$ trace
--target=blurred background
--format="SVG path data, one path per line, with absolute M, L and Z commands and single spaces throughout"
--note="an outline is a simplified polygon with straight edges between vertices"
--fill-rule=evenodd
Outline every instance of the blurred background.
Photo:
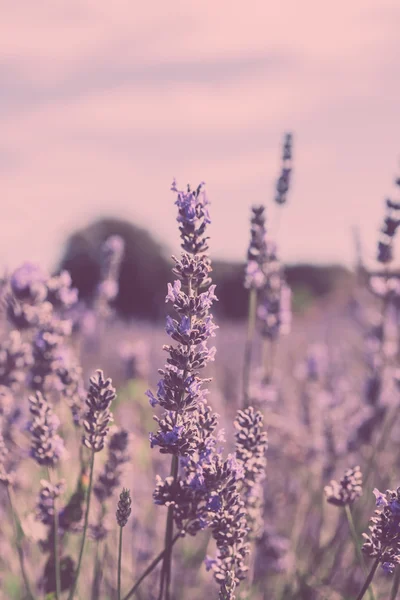
M 400 3 L 396 0 L 356 0 L 331 4 L 315 0 L 167 2 L 51 0 L 0 2 L 0 187 L 1 198 L 0 259 L 0 432 L 9 448 L 11 470 L 19 471 L 15 486 L 30 580 L 37 589 L 53 592 L 55 585 L 46 574 L 52 551 L 40 549 L 50 530 L 38 531 L 34 509 L 41 475 L 28 464 L 28 393 L 43 388 L 61 417 L 61 431 L 70 453 L 58 472 L 69 480 L 63 508 L 77 493 L 82 505 L 85 467 L 77 440 L 88 380 L 99 366 L 111 377 L 119 395 L 113 406 L 116 426 L 133 435 L 134 444 L 123 480 L 134 491 L 130 535 L 125 537 L 125 584 L 138 577 L 162 543 L 166 514 L 151 502 L 156 474 L 167 475 L 170 467 L 164 455 L 150 449 L 148 438 L 156 427 L 145 391 L 157 389 L 168 339 L 162 319 L 173 309 L 165 303 L 167 283 L 173 281 L 171 254 L 180 254 L 174 177 L 180 191 L 205 181 L 212 223 L 207 230 L 218 302 L 211 308 L 219 327 L 216 339 L 217 360 L 207 367 L 211 401 L 227 434 L 226 451 L 234 450 L 234 417 L 247 398 L 262 411 L 269 438 L 267 480 L 263 493 L 263 521 L 251 561 L 251 600 L 331 600 L 355 598 L 362 585 L 364 565 L 357 565 L 344 511 L 326 503 L 324 486 L 358 464 L 364 475 L 364 496 L 354 509 L 356 547 L 375 507 L 372 490 L 398 487 L 400 429 L 394 426 L 400 412 L 400 306 L 399 253 L 391 249 L 400 222 L 400 204 L 394 181 L 399 178 L 400 100 Z M 95 503 L 87 554 L 94 560 L 91 600 L 98 599 L 102 576 L 107 600 L 116 597 L 115 512 L 113 495 Z M 196 600 L 217 595 L 214 583 L 202 566 L 209 539 L 205 533 L 194 541 L 185 540 L 174 555 L 176 594 Z M 23 588 L 5 498 L 0 491 L 0 590 L 0 598 L 21 600 Z M 266 233 L 253 214 L 253 259 L 246 265 L 255 282 L 244 288 L 245 263 L 249 252 L 251 206 L 266 205 Z M 289 161 L 290 185 L 284 206 L 276 202 L 277 184 Z M 79 527 L 79 514 L 63 549 L 75 560 Z M 158 573 L 152 572 L 141 598 L 154 598 Z M 282 145 L 286 134 L 293 134 L 292 158 L 282 159 Z M 383 572 L 376 576 L 384 598 L 389 598 L 390 579 Z M 257 260 L 263 285 L 255 285 Z
M 106 218 L 108 235 L 123 227 L 138 227 L 148 232 L 164 259 L 178 250 L 178 236 L 171 206 L 176 197 L 169 190 L 174 176 L 180 187 L 205 180 L 212 205 L 211 252 L 213 259 L 244 264 L 249 235 L 249 207 L 254 203 L 268 203 L 268 227 L 273 236 L 279 222 L 280 256 L 285 263 L 332 264 L 350 267 L 355 261 L 352 228 L 358 227 L 365 261 L 373 261 L 384 196 L 392 194 L 393 175 L 397 169 L 399 129 L 398 110 L 400 87 L 398 72 L 400 5 L 394 0 L 356 0 L 329 8 L 316 0 L 290 0 L 282 5 L 266 1 L 185 3 L 173 0 L 163 3 L 47 0 L 39 2 L 1 3 L 0 69 L 1 73 L 0 114 L 1 125 L 0 160 L 3 228 L 0 240 L 0 267 L 13 268 L 28 258 L 53 271 L 71 258 L 71 237 L 78 233 L 106 238 L 95 229 Z M 282 137 L 285 131 L 294 132 L 294 161 L 289 206 L 282 221 L 273 202 L 276 180 L 279 175 Z M 148 246 L 143 247 L 143 256 L 155 261 Z

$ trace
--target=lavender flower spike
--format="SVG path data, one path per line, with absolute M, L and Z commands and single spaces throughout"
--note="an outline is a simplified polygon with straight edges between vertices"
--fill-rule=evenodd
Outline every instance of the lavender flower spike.
M 40 521 L 45 525 L 52 526 L 54 523 L 54 504 L 56 499 L 64 493 L 66 484 L 65 480 L 62 480 L 56 484 L 52 484 L 44 479 L 40 481 L 41 488 L 36 507 L 36 519 Z
M 263 417 L 261 411 L 255 411 L 253 407 L 249 407 L 244 410 L 239 410 L 234 424 L 236 429 L 236 459 L 242 464 L 243 472 L 243 478 L 241 491 L 247 512 L 247 518 L 249 529 L 249 539 L 257 539 L 261 536 L 263 528 L 263 492 L 261 483 L 265 477 L 266 461 L 265 453 L 267 445 L 267 434 L 263 429 Z
M 102 371 L 98 370 L 95 376 L 91 377 L 90 381 L 90 385 L 86 401 L 87 411 L 83 422 L 85 433 L 83 437 L 83 444 L 95 452 L 99 452 L 103 449 L 109 426 L 112 421 L 112 415 L 110 411 L 110 407 L 111 403 L 116 397 L 115 389 L 113 388 L 111 379 L 105 379 Z
M 276 185 L 276 195 L 275 200 L 278 205 L 286 203 L 288 193 L 290 185 L 290 180 L 292 169 L 292 149 L 293 137 L 291 133 L 287 133 L 284 138 L 281 173 Z
M 7 463 L 7 459 L 9 452 L 7 448 L 0 428 L 0 482 L 6 486 L 13 485 L 15 477 L 14 473 L 9 472 Z
M 359 466 L 347 470 L 339 483 L 333 480 L 324 489 L 328 502 L 337 506 L 343 506 L 350 505 L 356 501 L 362 494 L 362 474 Z
M 395 490 L 387 490 L 384 495 L 375 489 L 374 493 L 377 499 L 377 504 L 378 508 L 370 521 L 369 530 L 369 534 L 362 533 L 365 540 L 362 550 L 367 556 L 378 559 L 384 571 L 388 574 L 392 573 L 396 565 L 400 565 L 400 532 L 399 528 L 400 510 L 400 487 Z
M 206 252 L 208 248 L 207 242 L 208 238 L 205 235 L 206 226 L 211 222 L 208 209 L 209 201 L 204 190 L 204 182 L 200 183 L 197 188 L 193 191 L 188 187 L 186 192 L 177 189 L 176 181 L 174 179 L 171 189 L 178 194 L 176 202 L 179 212 L 177 219 L 182 240 L 182 246 L 183 250 L 191 254 L 197 254 Z
M 123 465 L 130 460 L 130 456 L 127 450 L 129 442 L 129 435 L 127 430 L 115 428 L 108 444 L 108 456 L 106 461 L 95 485 L 93 491 L 100 503 L 113 496 L 114 490 L 120 485 Z
M 124 488 L 121 493 L 116 514 L 116 518 L 119 526 L 124 527 L 127 523 L 129 517 L 131 513 L 131 498 L 130 491 Z
M 199 403 L 203 402 L 206 391 L 203 387 L 206 380 L 199 378 L 198 371 L 214 358 L 215 348 L 207 349 L 207 340 L 213 336 L 216 328 L 209 310 L 215 298 L 215 285 L 200 294 L 200 290 L 210 283 L 209 274 L 211 270 L 208 258 L 200 253 L 207 249 L 205 231 L 209 218 L 207 208 L 208 202 L 200 184 L 195 192 L 187 192 L 177 191 L 175 183 L 172 188 L 178 192 L 177 204 L 179 209 L 178 219 L 182 241 L 182 248 L 188 251 L 182 254 L 181 260 L 174 259 L 176 264 L 173 272 L 178 278 L 173 285 L 169 284 L 166 301 L 171 302 L 178 318 L 166 317 L 166 331 L 171 338 L 177 342 L 177 346 L 167 345 L 163 348 L 170 354 L 165 367 L 159 370 L 162 377 L 158 384 L 157 394 L 147 391 L 152 406 L 160 405 L 165 411 L 161 418 L 155 417 L 159 427 L 158 432 L 150 434 L 151 447 L 159 446 L 161 453 L 184 456 L 192 455 L 198 443 L 198 434 L 196 426 L 196 413 Z
M 59 419 L 53 412 L 46 398 L 37 390 L 35 395 L 29 397 L 30 407 L 32 419 L 27 426 L 32 436 L 31 441 L 31 457 L 40 465 L 50 467 L 55 467 L 64 451 L 64 444 L 62 438 L 56 433 L 59 426 Z
M 247 254 L 247 260 L 244 285 L 248 289 L 260 289 L 265 284 L 265 276 L 263 272 L 262 267 L 266 259 L 267 248 L 265 220 L 265 207 L 261 205 L 252 207 L 251 226 L 250 232 L 251 236 L 250 242 Z

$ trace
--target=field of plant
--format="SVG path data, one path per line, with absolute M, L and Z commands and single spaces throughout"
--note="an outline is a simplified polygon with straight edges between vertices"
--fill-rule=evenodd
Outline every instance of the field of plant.
M 205 598 L 263 600 L 396 599 L 400 582 L 400 486 L 399 345 L 400 282 L 391 265 L 400 204 L 387 199 L 374 274 L 368 271 L 359 258 L 351 294 L 347 288 L 314 303 L 304 312 L 292 315 L 291 294 L 279 256 L 279 240 L 270 239 L 267 207 L 252 206 L 247 263 L 243 270 L 243 284 L 248 292 L 249 310 L 246 324 L 213 319 L 213 304 L 218 301 L 218 289 L 213 285 L 207 228 L 213 214 L 203 185 L 182 190 L 172 183 L 171 219 L 176 218 L 182 253 L 171 260 L 171 280 L 165 293 L 168 311 L 165 325 L 138 321 L 122 322 L 113 309 L 125 240 L 115 235 L 104 240 L 101 277 L 91 304 L 81 301 L 67 270 L 52 276 L 28 261 L 1 280 L 0 405 L 0 599 L 95 600 L 200 600 Z M 283 217 L 291 176 L 292 136 L 285 136 L 276 200 Z

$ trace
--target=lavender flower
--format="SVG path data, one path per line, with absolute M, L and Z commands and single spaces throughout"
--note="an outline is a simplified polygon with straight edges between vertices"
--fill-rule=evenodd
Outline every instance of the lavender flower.
M 217 556 L 212 566 L 215 578 L 221 587 L 221 594 L 224 593 L 227 581 L 233 579 L 237 586 L 245 577 L 248 569 L 245 563 L 246 558 L 249 552 L 249 545 L 246 541 L 248 530 L 245 508 L 236 487 L 235 480 L 229 483 L 219 492 L 218 497 L 220 508 L 218 512 L 213 519 L 211 525 L 212 534 L 217 544 Z M 236 597 L 231 595 L 232 600 Z
M 295 562 L 293 554 L 290 548 L 291 544 L 289 539 L 277 533 L 274 526 L 270 524 L 266 524 L 259 540 L 257 540 L 257 550 L 254 571 L 254 581 L 264 581 L 266 573 L 287 573 L 291 572 Z
M 117 297 L 119 289 L 119 275 L 124 254 L 125 243 L 122 237 L 114 235 L 108 238 L 103 244 L 101 250 L 101 277 L 100 282 L 97 287 L 97 295 L 95 303 L 97 312 L 102 316 L 106 316 L 110 314 L 110 304 Z
M 389 264 L 393 259 L 393 239 L 400 224 L 400 220 L 398 217 L 400 214 L 400 203 L 394 202 L 387 198 L 386 203 L 386 207 L 387 213 L 381 231 L 381 236 L 378 242 L 378 249 L 377 260 L 385 265 Z M 398 178 L 396 181 L 396 185 L 400 186 L 400 182 Z
M 50 405 L 47 400 L 40 391 L 36 391 L 35 395 L 29 396 L 30 410 L 32 418 L 28 425 L 28 429 L 31 434 L 31 449 L 30 453 L 33 459 L 40 465 L 50 467 L 55 467 L 64 451 L 64 444 L 62 439 L 57 433 L 59 425 L 59 419 L 53 412 Z
M 376 489 L 374 491 L 376 498 L 376 503 L 378 508 L 375 512 L 375 516 L 370 519 L 369 534 L 362 533 L 365 540 L 362 550 L 366 555 L 379 559 L 383 569 L 387 573 L 391 573 L 396 565 L 400 565 L 400 487 L 395 490 L 387 490 L 384 495 Z
M 209 406 L 205 405 L 200 408 L 200 413 L 197 424 L 199 441 L 195 454 L 181 460 L 181 475 L 176 481 L 171 476 L 163 480 L 158 476 L 156 489 L 153 495 L 156 504 L 170 506 L 174 506 L 174 518 L 177 528 L 184 531 L 193 536 L 203 529 L 211 526 L 213 520 L 223 507 L 221 495 L 226 487 L 236 489 L 236 483 L 240 472 L 239 465 L 230 457 L 224 460 L 221 456 L 218 447 L 218 438 L 213 433 L 217 425 L 217 418 Z
M 4 440 L 1 430 L 0 431 L 0 483 L 6 486 L 14 484 L 15 477 L 14 473 L 9 472 L 9 469 L 7 463 L 7 457 L 9 453 Z
M 251 237 L 247 255 L 247 260 L 244 285 L 248 289 L 259 289 L 265 284 L 265 275 L 261 266 L 264 264 L 267 251 L 267 246 L 265 220 L 265 207 L 261 205 L 252 206 L 251 229 Z
M 289 333 L 291 323 L 291 291 L 285 282 L 283 269 L 278 260 L 276 246 L 272 241 L 268 239 L 265 223 L 265 209 L 263 205 L 252 207 L 251 230 L 251 238 L 248 252 L 244 286 L 248 289 L 258 290 L 258 300 L 257 315 L 260 326 L 260 331 L 263 336 L 273 340 L 281 333 Z
M 120 527 L 124 527 L 127 523 L 129 517 L 131 513 L 131 498 L 129 489 L 124 488 L 121 493 L 117 508 L 116 515 L 117 522 Z
M 207 349 L 207 340 L 213 336 L 217 327 L 208 311 L 216 297 L 214 293 L 215 285 L 200 294 L 200 290 L 210 283 L 209 274 L 211 269 L 208 259 L 204 256 L 192 256 L 184 252 L 180 261 L 174 257 L 175 267 L 173 271 L 178 278 L 173 285 L 169 284 L 166 301 L 172 303 L 178 319 L 167 317 L 166 330 L 168 335 L 179 344 L 175 346 L 169 345 L 163 347 L 170 354 L 164 369 L 158 370 L 162 377 L 158 384 L 157 394 L 146 392 L 153 406 L 159 404 L 165 411 L 161 418 L 155 417 L 159 427 L 157 432 L 150 434 L 151 447 L 159 446 L 161 452 L 181 456 L 187 456 L 193 454 L 198 443 L 198 430 L 196 426 L 196 411 L 207 392 L 202 387 L 208 380 L 201 379 L 197 371 L 214 358 L 215 349 Z M 208 203 L 199 186 L 195 192 L 178 192 L 179 221 L 182 240 L 182 247 L 195 253 L 206 250 L 205 226 L 209 219 L 206 207 Z
M 19 330 L 27 329 L 38 326 L 49 318 L 52 312 L 52 306 L 50 302 L 46 301 L 47 293 L 46 276 L 39 267 L 30 263 L 25 263 L 11 274 L 4 297 L 8 319 Z
M 353 504 L 362 494 L 362 474 L 359 466 L 347 470 L 339 483 L 333 479 L 324 489 L 328 502 L 337 506 L 343 507 L 344 506 Z
M 257 310 L 257 316 L 260 328 L 260 332 L 262 336 L 272 341 L 278 338 L 279 334 L 286 334 L 290 332 L 291 322 L 291 290 L 285 281 L 284 270 L 277 257 L 276 245 L 268 243 L 263 262 L 261 266 L 264 276 L 264 282 L 259 291 L 259 302 Z
M 13 272 L 10 278 L 10 284 L 11 290 L 16 299 L 34 305 L 42 303 L 46 298 L 47 294 L 46 279 L 46 275 L 37 265 L 27 262 Z
M 54 308 L 60 311 L 66 311 L 78 303 L 78 290 L 72 287 L 72 281 L 70 273 L 65 270 L 59 274 L 48 279 L 47 284 L 47 300 L 52 304 Z
M 282 160 L 281 174 L 277 182 L 276 189 L 277 193 L 275 197 L 276 203 L 280 205 L 286 203 L 287 198 L 287 194 L 289 190 L 290 184 L 290 180 L 292 169 L 292 149 L 293 137 L 291 133 L 285 134 L 283 147 Z
M 18 330 L 11 331 L 7 340 L 0 345 L 0 384 L 13 389 L 18 388 L 25 380 L 27 367 L 31 364 L 32 360 L 30 345 L 22 341 L 21 335 Z
M 50 526 L 54 526 L 54 510 L 55 500 L 61 496 L 64 492 L 66 487 L 66 481 L 62 480 L 56 484 L 53 484 L 44 479 L 40 481 L 41 488 L 36 507 L 36 519 L 40 521 L 45 525 Z
M 208 203 L 199 186 L 195 192 L 178 192 L 179 224 L 184 252 L 180 260 L 174 258 L 176 265 L 173 271 L 178 278 L 173 285 L 168 285 L 167 301 L 173 304 L 177 318 L 167 317 L 166 331 L 177 344 L 164 346 L 169 356 L 165 367 L 159 371 L 162 376 L 155 395 L 151 390 L 147 394 L 152 406 L 160 405 L 164 410 L 162 417 L 154 417 L 159 425 L 157 433 L 150 434 L 151 447 L 159 446 L 162 453 L 174 454 L 172 475 L 164 480 L 157 476 L 157 485 L 153 495 L 155 503 L 169 507 L 169 516 L 173 518 L 179 531 L 193 535 L 210 526 L 218 547 L 218 556 L 212 564 L 215 576 L 221 587 L 221 594 L 229 594 L 233 600 L 233 589 L 245 575 L 246 569 L 244 562 L 248 549 L 245 540 L 247 526 L 243 503 L 238 492 L 238 479 L 243 476 L 243 464 L 234 457 L 222 458 L 218 446 L 219 435 L 214 434 L 217 424 L 217 417 L 206 403 L 205 397 L 207 390 L 203 387 L 207 380 L 199 378 L 199 370 L 214 358 L 215 349 L 208 350 L 207 341 L 214 334 L 216 327 L 208 311 L 216 298 L 214 293 L 215 285 L 203 291 L 210 283 L 209 273 L 211 269 L 208 258 L 197 254 L 206 250 L 205 226 L 210 221 L 206 207 Z M 177 192 L 175 182 L 172 188 Z
M 181 237 L 183 250 L 194 255 L 207 252 L 208 247 L 207 242 L 208 238 L 204 236 L 207 225 L 211 222 L 208 210 L 209 201 L 204 190 L 204 182 L 200 183 L 193 192 L 188 184 L 187 191 L 178 190 L 175 179 L 170 189 L 178 194 L 176 204 L 178 207 L 178 220 Z
M 59 380 L 59 388 L 63 396 L 66 400 L 72 414 L 74 424 L 76 427 L 80 426 L 83 418 L 84 401 L 86 396 L 82 376 L 82 368 L 76 365 L 68 366 L 65 364 L 56 370 L 56 374 Z
M 234 600 L 235 598 L 236 583 L 235 574 L 233 571 L 228 571 L 225 576 L 225 580 L 223 582 L 220 587 L 219 596 L 219 600 Z
M 37 327 L 48 320 L 52 313 L 52 306 L 50 302 L 45 301 L 36 305 L 32 305 L 26 302 L 20 301 L 14 297 L 11 293 L 7 293 L 4 299 L 6 307 L 6 311 L 8 319 L 13 326 L 19 330 L 26 330 L 35 327 Z
M 266 460 L 265 455 L 267 444 L 267 434 L 263 430 L 263 417 L 260 411 L 255 411 L 253 407 L 249 407 L 244 410 L 239 410 L 234 424 L 236 429 L 236 457 L 238 461 L 242 463 L 244 472 L 242 483 L 241 492 L 247 513 L 247 517 L 249 529 L 249 537 L 256 540 L 261 534 L 263 523 L 263 491 L 261 483 L 265 477 Z
M 108 456 L 106 461 L 96 483 L 95 484 L 93 490 L 99 502 L 103 502 L 112 496 L 116 488 L 120 486 L 120 481 L 122 474 L 122 468 L 124 464 L 130 460 L 130 456 L 128 452 L 129 436 L 127 430 L 115 428 L 110 438 L 108 445 Z
M 291 304 L 291 290 L 284 280 L 283 273 L 279 273 L 279 279 L 274 279 L 268 278 L 266 286 L 262 290 L 262 294 L 257 311 L 257 315 L 260 327 L 260 331 L 262 336 L 271 340 L 275 340 L 280 334 L 285 335 L 289 333 L 291 328 L 292 315 Z
M 110 423 L 112 420 L 112 415 L 109 410 L 111 403 L 116 397 L 115 390 L 112 386 L 112 379 L 104 379 L 103 371 L 97 370 L 96 374 L 90 378 L 90 385 L 86 400 L 87 410 L 83 423 L 85 431 L 83 438 L 83 444 L 97 453 L 103 449 Z
M 65 354 L 65 339 L 71 332 L 71 324 L 69 320 L 61 321 L 53 317 L 37 331 L 33 339 L 32 344 L 33 362 L 30 374 L 30 384 L 33 389 L 44 391 L 48 383 L 50 377 L 55 377 L 58 369 L 63 366 Z

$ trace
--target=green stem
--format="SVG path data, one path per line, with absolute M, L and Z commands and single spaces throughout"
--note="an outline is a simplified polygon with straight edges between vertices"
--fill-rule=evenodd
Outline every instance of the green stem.
M 160 581 L 160 587 L 158 599 L 162 600 L 164 593 L 164 583 L 165 585 L 165 599 L 169 600 L 170 596 L 171 564 L 171 557 L 172 549 L 171 542 L 173 535 L 173 520 L 174 506 L 170 505 L 168 508 L 165 536 L 165 546 L 166 550 L 161 572 Z M 173 485 L 177 482 L 179 462 L 177 456 L 173 455 L 171 462 L 171 476 L 173 479 Z M 189 277 L 187 283 L 187 294 L 189 298 L 195 298 L 197 295 L 197 288 L 193 289 L 192 282 L 192 277 Z M 184 397 L 184 389 L 182 389 L 177 409 L 174 416 L 174 423 L 176 426 L 178 418 L 181 404 Z M 183 371 L 182 382 L 185 382 L 188 372 L 187 364 Z M 190 315 L 190 325 L 192 328 L 193 320 L 193 315 Z
M 61 596 L 61 587 L 60 564 L 60 558 L 59 535 L 59 521 L 58 512 L 56 504 L 56 499 L 55 497 L 53 502 L 54 518 L 54 550 L 55 572 L 56 594 L 56 600 L 60 600 Z M 53 484 L 54 480 L 52 469 L 48 467 L 48 474 L 50 483 Z
M 169 547 L 165 547 L 163 551 L 157 556 L 147 568 L 134 585 L 128 593 L 122 600 L 129 600 L 136 592 L 143 581 L 154 569 L 164 557 L 167 551 L 170 551 L 176 542 L 179 538 L 183 532 L 179 531 L 173 538 Z
M 121 600 L 121 575 L 122 555 L 122 543 L 123 531 L 123 527 L 120 527 L 119 543 L 118 560 L 118 600 Z
M 381 553 L 376 559 L 374 562 L 370 571 L 358 596 L 356 600 L 362 600 L 373 579 L 374 576 L 377 568 L 380 562 L 381 557 Z
M 359 542 L 350 507 L 349 505 L 345 505 L 345 511 L 349 527 L 353 540 L 356 552 L 360 565 L 365 576 L 367 576 L 367 569 L 361 549 Z M 373 592 L 372 585 L 369 591 L 370 600 L 375 600 L 374 592 Z
M 173 537 L 173 519 L 174 505 L 169 505 L 168 510 L 165 537 L 165 555 L 161 575 L 160 585 L 159 600 L 162 600 L 164 592 L 164 583 L 165 585 L 165 599 L 169 600 L 170 598 L 171 562 L 172 548 L 171 542 Z M 178 457 L 173 454 L 171 465 L 171 474 L 174 483 L 176 482 L 178 473 Z
M 251 288 L 249 295 L 248 317 L 247 326 L 248 324 L 244 355 L 243 376 L 243 389 L 242 393 L 243 397 L 243 405 L 245 409 L 249 404 L 249 387 L 252 357 L 253 343 L 256 320 L 257 296 L 257 289 Z
M 397 596 L 400 583 L 400 570 L 398 564 L 395 571 L 395 572 L 392 586 L 390 594 L 390 599 L 388 600 L 395 600 Z
M 94 570 L 92 583 L 91 596 L 91 600 L 96 600 L 99 596 L 99 591 L 100 571 L 99 548 L 99 540 L 96 541 L 95 551 Z
M 16 546 L 18 554 L 21 572 L 24 583 L 29 599 L 30 600 L 36 600 L 31 590 L 28 577 L 26 572 L 24 558 L 23 550 L 20 541 L 18 531 L 18 523 L 13 501 L 12 498 L 12 493 L 9 485 L 7 485 L 6 488 L 12 516 L 12 521 L 15 539 Z
M 86 509 L 85 516 L 83 533 L 82 537 L 81 544 L 76 573 L 71 589 L 68 600 L 73 600 L 74 595 L 76 588 L 80 572 L 84 550 L 87 532 L 88 528 L 91 494 L 93 482 L 94 464 L 95 453 L 92 449 L 90 464 L 90 473 L 89 484 L 87 493 L 86 498 Z

